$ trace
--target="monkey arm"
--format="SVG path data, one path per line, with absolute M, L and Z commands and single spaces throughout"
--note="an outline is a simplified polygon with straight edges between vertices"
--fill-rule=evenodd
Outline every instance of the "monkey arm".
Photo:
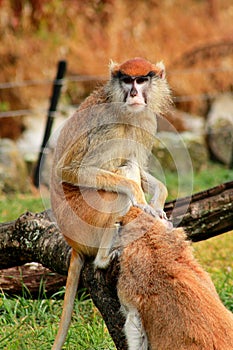
M 106 170 L 95 167 L 80 167 L 75 169 L 72 167 L 67 166 L 63 167 L 57 167 L 57 176 L 60 178 L 61 182 L 69 183 L 75 186 L 94 188 L 98 190 L 103 190 L 111 192 L 116 192 L 126 194 L 131 200 L 133 205 L 142 204 L 146 204 L 145 196 L 139 184 L 135 181 L 127 178 L 123 176 Z
M 143 190 L 147 193 L 151 195 L 152 195 L 152 197 L 150 201 L 150 205 L 152 205 L 155 209 L 160 211 L 163 212 L 164 204 L 168 194 L 167 189 L 163 183 L 158 180 L 153 176 L 147 172 L 143 171 L 141 171 L 141 181 Z

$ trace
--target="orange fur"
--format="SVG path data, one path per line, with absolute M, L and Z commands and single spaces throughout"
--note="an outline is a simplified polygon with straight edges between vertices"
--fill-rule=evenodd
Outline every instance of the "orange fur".
M 120 260 L 120 276 L 118 282 L 118 294 L 121 302 L 130 313 L 137 311 L 140 317 L 140 321 L 149 341 L 150 350 L 233 350 L 233 314 L 225 308 L 219 298 L 210 277 L 202 268 L 193 256 L 192 249 L 182 228 L 175 228 L 171 230 L 159 219 L 155 219 L 136 208 L 131 208 L 127 215 L 123 219 L 123 227 L 120 239 L 117 243 L 122 249 L 122 254 Z M 129 331 L 129 349 L 139 350 L 136 346 L 130 347 L 134 337 Z M 130 319 L 128 319 L 128 330 L 130 327 Z
M 120 65 L 116 65 L 116 66 L 113 71 L 113 75 L 114 74 L 118 71 L 120 71 L 124 74 L 128 75 L 133 76 L 147 75 L 151 71 L 156 73 L 159 71 L 158 70 L 155 65 L 152 64 L 148 61 L 142 58 L 138 57 L 129 60 Z

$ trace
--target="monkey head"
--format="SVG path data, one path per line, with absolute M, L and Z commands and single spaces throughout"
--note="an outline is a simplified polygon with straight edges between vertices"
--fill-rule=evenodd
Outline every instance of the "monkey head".
M 111 102 L 120 102 L 125 104 L 127 111 L 134 112 L 142 112 L 146 107 L 157 113 L 160 114 L 162 110 L 170 104 L 170 92 L 165 77 L 165 68 L 162 62 L 155 64 L 153 64 L 142 58 L 133 58 L 121 64 L 110 62 L 110 68 L 111 78 L 107 87 L 110 88 L 111 94 Z

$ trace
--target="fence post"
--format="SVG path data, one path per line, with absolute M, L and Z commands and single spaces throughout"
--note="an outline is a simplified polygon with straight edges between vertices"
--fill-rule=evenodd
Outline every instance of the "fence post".
M 231 141 L 232 145 L 231 143 L 231 159 L 229 168 L 232 169 L 233 169 L 233 131 L 232 129 L 232 133 L 231 137 L 232 136 Z
M 60 95 L 62 86 L 63 84 L 63 78 L 65 74 L 66 70 L 66 65 L 67 67 L 66 61 L 63 60 L 58 62 L 57 74 L 55 79 L 53 83 L 53 88 L 50 105 L 47 116 L 47 121 L 43 139 L 40 150 L 37 162 L 34 173 L 33 182 L 34 184 L 38 189 L 39 185 L 39 177 L 40 169 L 43 165 L 43 158 L 42 158 L 44 151 L 45 148 L 50 136 L 53 123 L 54 119 L 54 113 L 56 109 Z

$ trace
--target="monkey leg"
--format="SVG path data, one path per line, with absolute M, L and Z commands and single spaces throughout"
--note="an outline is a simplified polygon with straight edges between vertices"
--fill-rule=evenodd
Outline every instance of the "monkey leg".
M 150 199 L 150 204 L 156 211 L 161 218 L 167 219 L 165 212 L 163 211 L 165 202 L 168 194 L 167 189 L 163 183 L 158 180 L 153 176 L 145 171 L 141 171 L 141 175 L 142 187 L 144 191 L 152 196 L 151 201 Z
M 148 343 L 147 336 L 142 325 L 140 317 L 137 310 L 135 309 L 130 309 L 132 310 L 128 311 L 124 328 L 128 344 L 128 350 L 148 350 Z
M 114 242 L 118 233 L 119 228 L 117 224 L 116 223 L 114 229 L 108 230 L 110 229 L 106 229 L 103 235 L 101 240 L 99 249 L 94 261 L 94 264 L 95 268 L 106 269 L 110 263 L 110 262 L 117 254 L 115 249 L 115 251 L 110 253 L 111 250 L 114 245 Z
M 104 190 L 110 192 L 122 193 L 127 195 L 130 199 L 132 201 L 133 205 L 137 203 L 146 204 L 145 197 L 140 185 L 136 181 L 129 179 L 124 176 L 106 170 L 100 169 L 96 167 L 89 167 L 79 168 L 78 172 L 73 170 L 69 168 L 63 168 L 58 166 L 57 173 L 63 183 L 64 182 L 77 186 L 85 187 L 90 188 L 94 188 L 98 190 Z
M 68 169 L 58 169 L 57 173 L 61 178 L 61 180 L 67 183 L 75 186 L 79 186 L 89 188 L 94 188 L 98 190 L 104 190 L 110 192 L 122 193 L 127 195 L 131 201 L 133 206 L 135 206 L 141 209 L 147 213 L 155 217 L 161 216 L 165 216 L 162 209 L 164 207 L 160 203 L 164 203 L 165 199 L 165 192 L 166 188 L 162 183 L 155 179 L 156 186 L 153 187 L 157 190 L 157 185 L 159 182 L 161 189 L 165 188 L 163 192 L 159 192 L 159 203 L 154 210 L 152 205 L 147 204 L 144 193 L 140 185 L 136 181 L 129 179 L 124 176 L 105 170 L 92 167 L 82 169 L 80 168 L 78 173 L 72 171 Z M 157 202 L 157 193 L 154 197 L 154 202 Z
M 70 325 L 74 302 L 80 277 L 81 270 L 83 266 L 83 260 L 79 254 L 73 249 L 72 250 L 70 264 L 68 272 L 68 276 L 67 278 L 65 295 L 62 314 L 57 335 L 55 341 L 53 345 L 52 350 L 61 350 L 64 343 Z

